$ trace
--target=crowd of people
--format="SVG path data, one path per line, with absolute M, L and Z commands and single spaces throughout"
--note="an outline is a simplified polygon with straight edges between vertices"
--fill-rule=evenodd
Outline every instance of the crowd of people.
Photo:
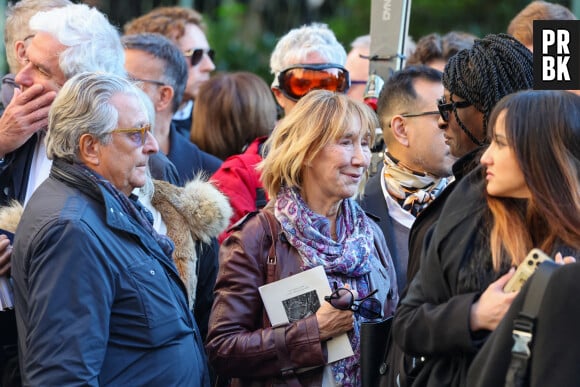
M 271 80 L 246 71 L 217 73 L 202 14 L 185 7 L 158 7 L 126 24 L 121 33 L 98 9 L 66 0 L 22 0 L 7 7 L 4 42 L 10 72 L 2 78 L 0 121 L 0 387 L 59 385 L 288 386 L 361 386 L 364 325 L 392 318 L 380 386 L 438 386 L 501 385 L 505 382 L 511 330 L 526 293 L 502 290 L 532 248 L 539 248 L 562 266 L 547 287 L 543 319 L 557 324 L 563 310 L 575 316 L 563 326 L 573 333 L 579 307 L 564 300 L 567 283 L 573 289 L 576 258 L 580 258 L 580 93 L 576 91 L 533 91 L 533 19 L 576 20 L 574 14 L 560 5 L 535 0 L 514 17 L 506 31 L 479 37 L 460 31 L 428 34 L 409 46 L 405 66 L 385 80 L 374 111 L 362 98 L 369 74 L 370 35 L 354 40 L 348 53 L 328 25 L 313 23 L 292 29 L 279 39 L 270 57 Z M 276 324 L 263 298 L 264 285 L 301 278 L 297 275 L 321 267 L 330 291 L 311 297 L 309 284 L 296 281 L 293 297 L 279 301 L 288 323 Z M 565 370 L 539 356 L 532 358 L 528 385 L 549 385 L 552 373 L 558 372 L 558 385 L 578 385 L 580 378 L 571 361 L 559 362 Z M 535 340 L 542 352 L 564 357 L 568 341 L 549 340 L 552 330 L 540 324 Z M 384 142 L 376 172 L 371 173 L 377 132 Z M 347 352 L 331 361 L 338 338 L 345 338 Z

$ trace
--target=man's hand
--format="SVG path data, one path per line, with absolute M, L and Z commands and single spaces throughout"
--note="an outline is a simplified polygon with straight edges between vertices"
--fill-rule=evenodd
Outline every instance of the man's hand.
M 34 85 L 23 92 L 18 89 L 14 89 L 14 95 L 10 103 L 6 107 L 4 112 L 0 120 L 0 157 L 4 157 L 7 154 L 17 149 L 21 146 L 37 131 L 47 127 L 48 123 L 48 114 L 50 106 L 56 95 L 55 91 L 44 92 L 44 87 L 41 85 Z

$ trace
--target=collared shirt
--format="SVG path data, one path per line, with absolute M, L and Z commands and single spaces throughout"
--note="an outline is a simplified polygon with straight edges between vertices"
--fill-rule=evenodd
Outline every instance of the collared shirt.
M 175 112 L 172 119 L 177 120 L 184 120 L 189 118 L 191 114 L 193 106 L 193 101 L 191 100 L 185 103 L 177 112 Z
M 412 225 L 415 220 L 415 216 L 413 216 L 410 212 L 403 209 L 397 201 L 392 198 L 388 191 L 386 187 L 385 180 L 382 178 L 380 179 L 382 191 L 389 211 L 389 215 L 391 218 L 407 228 L 410 229 Z M 383 176 L 385 167 L 383 167 L 379 175 Z
M 29 174 L 28 184 L 24 201 L 25 205 L 38 187 L 49 175 L 52 164 L 52 160 L 48 159 L 46 152 L 46 131 L 42 130 L 37 133 L 39 137 L 34 152 Z

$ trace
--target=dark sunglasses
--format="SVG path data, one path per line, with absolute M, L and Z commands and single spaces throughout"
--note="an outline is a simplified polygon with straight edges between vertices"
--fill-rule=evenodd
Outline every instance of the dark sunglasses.
M 342 310 L 351 310 L 365 318 L 370 319 L 376 319 L 382 317 L 382 305 L 377 299 L 371 297 L 379 291 L 376 289 L 369 293 L 366 297 L 359 299 L 355 299 L 353 294 L 348 288 L 338 288 L 336 282 L 334 282 L 334 291 L 328 296 L 324 297 L 325 301 L 329 302 L 334 308 Z
M 185 51 L 184 54 L 186 57 L 190 57 L 190 62 L 191 66 L 195 66 L 199 64 L 203 58 L 204 53 L 205 55 L 206 53 L 213 63 L 215 56 L 215 51 L 212 49 L 192 49 Z
M 328 63 L 324 64 L 313 64 L 295 65 L 285 69 L 278 74 L 278 87 L 286 97 L 296 102 L 310 91 L 316 89 L 321 89 L 336 92 L 344 93 L 350 88 L 350 80 L 348 71 L 342 66 L 337 64 Z
M 453 111 L 458 108 L 464 108 L 468 107 L 472 105 L 469 101 L 460 101 L 456 102 L 451 99 L 451 102 L 447 103 L 444 96 L 437 100 L 437 104 L 439 112 L 444 122 L 449 122 L 449 112 Z

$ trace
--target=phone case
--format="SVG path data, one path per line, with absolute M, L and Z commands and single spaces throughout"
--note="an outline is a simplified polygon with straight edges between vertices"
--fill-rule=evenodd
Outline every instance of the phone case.
M 528 278 L 532 275 L 537 268 L 540 263 L 546 260 L 551 258 L 539 249 L 535 248 L 530 251 L 526 257 L 520 264 L 517 269 L 515 274 L 508 282 L 504 287 L 504 292 L 512 292 L 519 291 Z

